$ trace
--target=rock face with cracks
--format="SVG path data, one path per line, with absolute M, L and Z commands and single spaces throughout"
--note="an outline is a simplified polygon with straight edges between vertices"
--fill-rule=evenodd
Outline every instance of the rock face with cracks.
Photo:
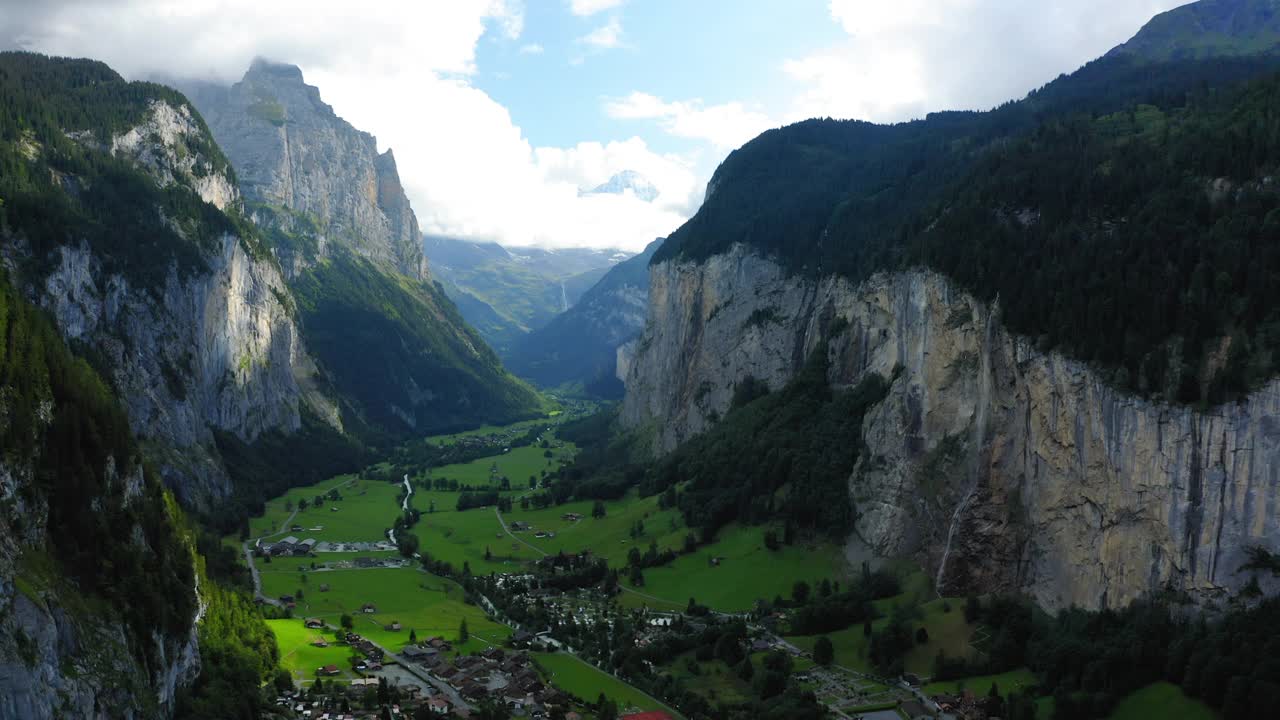
M 1239 571 L 1251 546 L 1280 552 L 1280 382 L 1273 382 L 1238 403 L 1205 410 L 1155 403 L 1117 391 L 1086 365 L 1046 351 L 1002 328 L 998 308 L 979 302 L 934 272 L 920 271 L 879 274 L 856 286 L 839 277 L 808 278 L 789 274 L 777 264 L 739 246 L 703 262 L 669 261 L 652 266 L 648 325 L 627 365 L 623 421 L 631 427 L 652 426 L 660 453 L 701 432 L 729 410 L 734 385 L 749 375 L 778 390 L 827 336 L 831 384 L 848 387 L 872 371 L 892 380 L 889 396 L 867 414 L 862 430 L 863 454 L 848 483 L 857 516 L 855 534 L 882 556 L 915 556 L 931 570 L 946 593 L 1024 591 L 1046 608 L 1121 606 L 1147 594 L 1173 589 L 1205 604 L 1245 586 L 1252 574 Z M 1259 576 L 1265 592 L 1280 591 L 1280 580 Z

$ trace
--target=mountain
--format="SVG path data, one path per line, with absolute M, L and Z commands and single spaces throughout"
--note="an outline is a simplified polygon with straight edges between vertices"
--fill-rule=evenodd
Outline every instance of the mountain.
M 580 194 L 584 195 L 605 194 L 622 195 L 629 192 L 639 199 L 648 202 L 653 202 L 659 195 L 658 189 L 643 176 L 631 170 L 625 170 L 611 177 L 607 182 Z
M 0 196 L 4 197 L 3 254 L 14 284 L 29 298 L 48 311 L 67 342 L 91 359 L 125 404 L 131 426 L 167 484 L 189 505 L 206 506 L 230 495 L 233 488 L 217 450 L 216 437 L 224 433 L 250 443 L 266 432 L 296 433 L 307 415 L 330 429 L 340 427 L 337 410 L 314 380 L 316 370 L 299 329 L 282 275 L 253 226 L 244 218 L 233 171 L 198 114 L 181 94 L 154 84 L 126 82 L 103 64 L 12 53 L 3 55 L 7 162 L 0 174 Z
M 1238 56 L 1280 53 L 1280 0 L 1204 0 L 1174 9 L 1156 16 L 1130 41 L 1114 49 L 1110 56 L 1127 55 L 1153 61 L 1202 57 Z
M 537 414 L 541 402 L 532 390 L 509 375 L 493 352 L 459 314 L 428 272 L 415 216 L 401 186 L 392 151 L 378 154 L 375 139 L 338 117 L 296 67 L 257 60 L 240 81 L 229 88 L 179 81 L 204 117 L 241 181 L 248 214 L 283 268 L 297 305 L 303 336 L 324 373 L 325 382 L 339 400 L 344 424 L 359 436 L 377 442 L 489 422 L 505 422 Z
M 0 717 L 169 717 L 181 709 L 196 677 L 211 677 L 224 654 L 210 653 L 201 619 L 212 617 L 238 659 L 253 658 L 267 630 L 260 620 L 223 622 L 232 597 L 217 591 L 204 575 L 192 527 L 165 484 L 201 512 L 225 500 L 234 490 L 222 461 L 218 437 L 250 443 L 268 435 L 298 436 L 307 418 L 334 436 L 337 410 L 314 383 L 314 369 L 296 322 L 288 290 L 259 233 L 243 216 L 233 172 L 201 119 L 183 95 L 159 85 L 127 82 L 102 63 L 0 52 L 0 316 L 0 587 Z M 226 693 L 256 692 L 275 662 L 245 661 L 220 689 Z
M 274 208 L 286 208 L 311 218 L 327 241 L 347 247 L 358 254 L 413 278 L 426 279 L 417 221 L 402 188 L 392 152 L 378 153 L 375 137 L 346 123 L 322 100 L 318 88 L 306 84 L 298 67 L 257 59 L 239 82 L 227 87 L 205 83 L 174 81 L 198 108 L 234 167 L 247 202 Z M 288 269 L 291 260 L 286 257 L 282 263 Z
M 477 242 L 428 234 L 424 239 L 426 254 L 446 293 L 456 302 L 463 317 L 505 358 L 514 342 L 524 335 L 543 326 L 568 309 L 612 267 L 632 255 L 621 250 L 582 248 L 551 249 L 506 247 L 490 242 Z
M 614 266 L 569 309 L 544 326 L 517 340 L 508 354 L 507 363 L 513 373 L 546 387 L 580 383 L 597 394 L 612 396 L 620 395 L 617 361 L 619 348 L 639 336 L 644 327 L 648 299 L 649 261 L 663 242 L 660 238 L 647 246 L 643 252 Z
M 802 467 L 805 496 L 848 503 L 848 539 L 886 557 L 912 557 L 929 569 L 942 593 L 1022 591 L 1046 609 L 1119 607 L 1153 594 L 1168 593 L 1202 604 L 1215 603 L 1253 582 L 1244 567 L 1256 549 L 1280 550 L 1280 521 L 1266 511 L 1280 496 L 1280 436 L 1271 431 L 1280 415 L 1280 303 L 1269 289 L 1279 278 L 1273 169 L 1280 165 L 1280 58 L 1229 50 L 1163 60 L 1118 51 L 991 113 L 941 113 L 897 126 L 814 120 L 765 133 L 730 155 L 712 177 L 703 207 L 656 252 L 651 264 L 649 316 L 626 377 L 623 425 L 654 436 L 658 453 L 674 453 L 650 492 L 679 481 L 687 503 L 718 524 L 782 508 L 789 491 L 773 484 Z M 821 447 L 848 449 L 830 458 L 804 443 L 735 454 L 689 442 L 701 436 L 726 444 L 742 432 L 707 432 L 731 416 L 734 429 L 767 427 L 764 405 L 775 415 L 813 419 L 807 433 L 832 433 Z M 821 404 L 868 384 L 884 383 L 883 400 L 859 407 L 856 429 L 825 422 Z M 830 393 L 793 392 L 806 367 L 826 375 Z M 1194 34 L 1202 12 L 1182 12 L 1178 33 Z M 1265 592 L 1280 590 L 1275 578 L 1259 577 Z

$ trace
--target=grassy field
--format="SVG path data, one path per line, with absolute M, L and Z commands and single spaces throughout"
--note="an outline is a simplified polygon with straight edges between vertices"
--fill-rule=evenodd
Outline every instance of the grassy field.
M 394 651 L 406 644 L 412 628 L 421 640 L 436 634 L 451 640 L 456 639 L 462 619 L 466 619 L 473 640 L 463 650 L 482 649 L 492 643 L 501 643 L 510 633 L 509 629 L 488 619 L 479 608 L 464 603 L 462 589 L 452 581 L 427 574 L 413 568 L 389 569 L 343 570 L 309 572 L 307 584 L 301 584 L 298 573 L 263 574 L 263 592 L 271 597 L 295 592 L 300 586 L 306 590 L 294 615 L 301 617 L 318 617 L 335 626 L 343 613 L 351 614 L 355 621 L 355 631 Z M 366 603 L 373 603 L 378 610 L 374 613 L 361 613 L 360 608 Z M 390 631 L 383 628 L 393 622 L 401 623 L 402 631 Z M 329 592 L 319 592 L 321 582 L 330 585 Z
M 432 436 L 426 439 L 430 442 L 438 445 L 455 443 L 458 439 L 491 435 L 518 435 L 526 433 L 531 429 L 537 427 L 552 427 L 557 420 L 545 419 L 536 419 L 519 422 L 506 426 L 499 426 L 485 425 L 475 429 L 452 434 Z
M 351 669 L 350 659 L 352 652 L 349 646 L 332 644 L 337 640 L 332 632 L 305 629 L 304 620 L 295 618 L 265 621 L 275 637 L 280 651 L 281 665 L 292 673 L 296 682 L 314 680 L 317 668 L 333 663 L 343 671 L 339 677 L 347 678 L 356 677 Z M 311 643 L 321 637 L 331 645 L 326 648 L 315 648 Z
M 720 660 L 713 660 L 709 662 L 696 663 L 696 674 L 690 667 L 690 662 L 694 660 L 694 653 L 690 652 L 681 655 L 663 669 L 675 678 L 679 678 L 690 691 L 698 693 L 713 704 L 744 702 L 753 699 L 753 695 L 750 683 L 740 679 L 729 665 Z M 758 673 L 761 668 L 761 658 L 757 657 L 752 659 Z
M 377 481 L 360 480 L 352 476 L 342 476 L 311 486 L 293 489 L 281 497 L 268 501 L 264 516 L 250 520 L 250 538 L 276 534 L 290 514 L 286 507 L 296 508 L 299 500 L 305 499 L 310 503 L 317 494 L 324 494 L 336 486 L 344 499 L 334 502 L 326 501 L 323 507 L 317 508 L 309 506 L 306 510 L 298 511 L 290 525 L 302 526 L 301 532 L 287 529 L 284 534 L 272 539 L 292 535 L 302 539 L 310 538 L 333 541 L 376 541 L 386 539 L 385 530 L 390 527 L 398 513 L 397 496 L 403 489 L 401 485 Z
M 540 558 L 540 554 L 505 534 L 492 507 L 471 509 L 463 512 L 455 511 L 457 493 L 433 493 L 439 508 L 448 500 L 448 509 L 422 515 L 420 521 L 413 529 L 420 541 L 420 551 L 428 553 L 433 557 L 450 563 L 460 570 L 467 562 L 474 574 L 487 574 L 491 572 L 517 572 L 523 563 Z M 486 561 L 486 549 L 491 557 Z
M 1160 682 L 1148 686 L 1128 696 L 1118 704 L 1110 716 L 1110 720 L 1145 720 L 1149 718 L 1158 718 L 1162 720 L 1214 720 L 1221 717 L 1208 706 L 1199 700 L 1187 697 L 1179 687 L 1166 682 Z
M 680 718 L 675 711 L 608 674 L 570 655 L 561 653 L 534 653 L 534 657 L 549 682 L 587 702 L 594 702 L 601 693 L 617 703 L 624 715 L 629 707 L 639 710 L 665 710 Z
M 625 566 L 627 553 L 634 545 L 645 551 L 653 540 L 660 549 L 680 550 L 689 531 L 677 510 L 659 510 L 657 495 L 642 499 L 633 491 L 621 500 L 606 502 L 606 517 L 592 518 L 593 501 L 575 502 L 541 510 L 522 511 L 517 505 L 506 518 L 509 524 L 516 521 L 528 522 L 534 529 L 555 532 L 555 538 L 536 538 L 533 532 L 522 533 L 522 539 L 549 554 L 590 550 L 597 556 L 605 558 L 612 566 Z M 643 525 L 644 534 L 633 540 L 630 532 L 638 521 Z M 568 521 L 560 519 L 567 513 L 576 513 L 584 517 L 578 521 Z
M 731 526 L 721 531 L 714 545 L 700 548 L 697 552 L 677 558 L 670 566 L 645 570 L 645 587 L 635 589 L 647 594 L 685 607 L 690 597 L 715 609 L 728 612 L 749 610 L 758 598 L 771 599 L 778 595 L 789 596 L 796 581 L 804 580 L 811 584 L 823 578 L 845 581 L 847 572 L 840 548 L 832 545 L 786 546 L 777 551 L 766 550 L 762 540 L 765 528 Z M 712 567 L 710 561 L 714 557 L 723 558 L 719 567 Z
M 996 675 L 980 676 L 928 684 L 923 689 L 926 694 L 958 694 L 964 690 L 968 690 L 979 696 L 984 696 L 989 693 L 992 684 L 997 684 L 1000 695 L 1006 695 L 1011 691 L 1022 691 L 1036 684 L 1035 676 L 1028 670 L 1024 668 Z
M 491 478 L 505 476 L 510 479 L 512 490 L 528 491 L 528 477 L 540 477 L 543 470 L 550 473 L 559 467 L 562 461 L 568 461 L 576 450 L 572 443 L 562 443 L 562 447 L 544 449 L 537 446 L 526 446 L 512 449 L 508 452 L 483 458 L 467 463 L 448 465 L 432 469 L 424 476 L 432 480 L 439 478 L 454 480 L 466 485 L 488 487 L 491 483 Z M 414 504 L 424 510 L 426 505 Z M 552 457 L 545 457 L 549 451 Z

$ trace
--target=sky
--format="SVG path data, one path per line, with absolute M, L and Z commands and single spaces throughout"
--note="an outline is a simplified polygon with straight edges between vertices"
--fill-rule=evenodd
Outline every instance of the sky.
M 698 209 L 708 179 L 727 154 L 763 131 L 815 116 L 899 123 L 939 110 L 984 109 L 1015 99 L 1126 41 L 1151 17 L 1186 0 L 567 0 L 38 0 L 0 0 L 0 47 L 101 59 L 130 79 L 161 74 L 236 82 L 256 56 L 296 64 L 338 114 L 394 150 L 402 180 L 424 231 L 515 245 L 614 247 L 635 250 L 674 230 Z M 651 203 L 630 193 L 607 195 L 588 192 L 624 169 L 640 173 L 660 191 Z

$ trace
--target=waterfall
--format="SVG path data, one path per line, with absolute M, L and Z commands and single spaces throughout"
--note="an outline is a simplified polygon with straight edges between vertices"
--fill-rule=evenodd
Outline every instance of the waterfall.
M 562 312 L 569 310 L 570 306 L 569 302 L 567 298 L 567 292 L 565 283 L 561 280 L 560 287 L 561 291 L 562 307 Z
M 939 596 L 942 595 L 948 558 L 964 512 L 975 494 L 981 477 L 981 458 L 986 436 L 992 387 L 990 350 L 992 328 L 995 323 L 995 307 L 993 306 L 987 316 L 980 353 L 977 405 L 971 431 L 969 454 L 967 465 L 967 487 L 964 495 L 952 515 L 943 552 L 935 579 L 935 588 Z

